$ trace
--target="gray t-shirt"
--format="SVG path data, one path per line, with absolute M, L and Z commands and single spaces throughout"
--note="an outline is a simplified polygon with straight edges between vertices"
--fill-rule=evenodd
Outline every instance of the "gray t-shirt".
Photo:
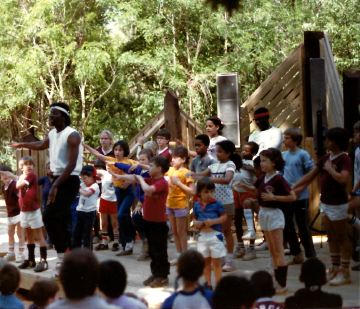
M 71 309 L 75 308 L 80 309 L 116 309 L 121 308 L 114 305 L 112 305 L 106 302 L 106 300 L 97 295 L 92 295 L 94 296 L 89 296 L 84 298 L 80 300 L 73 300 L 66 298 L 61 299 L 50 304 L 45 308 L 47 309 Z
M 296 152 L 292 153 L 288 150 L 283 152 L 282 156 L 286 164 L 285 163 L 284 171 L 281 173 L 290 186 L 292 186 L 298 181 L 306 174 L 314 168 L 315 164 L 308 152 L 300 148 Z M 301 193 L 298 200 L 308 199 L 308 190 L 306 187 Z
M 218 162 L 214 159 L 207 155 L 206 155 L 202 160 L 198 154 L 192 161 L 190 167 L 190 171 L 197 173 L 200 173 L 206 170 L 211 165 Z

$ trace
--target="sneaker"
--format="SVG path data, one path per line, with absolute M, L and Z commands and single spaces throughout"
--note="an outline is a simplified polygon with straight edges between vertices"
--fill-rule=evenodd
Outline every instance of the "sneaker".
M 352 267 L 351 269 L 354 271 L 359 271 L 360 269 L 360 264 L 357 265 Z
M 171 236 L 170 241 L 172 243 L 174 243 L 175 242 L 174 237 L 175 236 Z
M 274 285 L 276 295 L 286 295 L 288 292 L 288 290 L 286 286 L 285 287 L 281 287 L 277 281 Z
M 47 243 L 46 245 L 46 249 L 49 250 L 54 248 L 54 245 L 51 243 Z
M 244 261 L 248 261 L 256 259 L 256 253 L 253 249 L 252 251 L 248 250 L 242 259 Z
M 255 245 L 255 250 L 258 251 L 268 250 L 268 245 L 266 241 L 262 241 L 261 243 L 256 246 Z
M 132 255 L 133 251 L 133 249 L 128 250 L 122 249 L 116 253 L 116 256 L 119 256 Z
M 165 278 L 157 277 L 148 285 L 153 288 L 162 287 L 168 284 L 169 281 L 167 277 Z
M 177 265 L 178 261 L 179 255 L 178 256 L 170 261 L 170 265 L 173 266 Z
M 26 260 L 18 266 L 19 269 L 34 268 L 35 268 L 36 264 L 36 263 L 37 262 L 33 261 Z
M 242 239 L 245 240 L 255 240 L 256 238 L 256 233 L 253 231 L 248 231 L 243 237 L 242 235 Z
M 211 285 L 209 285 L 206 281 L 203 285 L 203 289 L 206 290 L 211 290 L 212 292 L 213 289 Z
M 149 260 L 151 259 L 148 253 L 143 253 L 137 257 L 137 261 L 144 261 Z
M 339 268 L 338 267 L 334 268 L 333 266 L 327 271 L 326 278 L 326 282 L 329 282 L 333 280 L 336 276 L 339 270 Z
M 244 248 L 240 248 L 238 245 L 235 249 L 235 251 L 233 255 L 234 257 L 234 259 L 241 258 L 245 255 L 246 252 Z
M 48 270 L 48 264 L 46 260 L 41 260 L 36 266 L 34 269 L 35 272 L 40 272 Z
M 305 261 L 304 256 L 302 252 L 298 254 L 292 258 L 293 259 L 288 260 L 287 265 L 290 265 L 301 264 Z
M 351 283 L 350 275 L 349 270 L 345 270 L 344 268 L 339 268 L 337 275 L 328 283 L 332 286 L 338 286 L 345 285 Z
M 155 280 L 155 276 L 153 275 L 152 274 L 149 278 L 144 281 L 143 280 L 143 284 L 146 286 L 148 286 Z
M 109 247 L 106 243 L 106 245 L 102 243 L 101 243 L 95 247 L 94 248 L 95 251 L 99 251 L 108 250 L 109 248 Z
M 8 262 L 15 261 L 15 253 L 11 252 L 13 253 L 8 252 L 4 257 L 5 261 Z
M 114 243 L 112 246 L 112 250 L 113 252 L 118 251 L 120 250 L 120 246 L 119 243 Z
M 288 245 L 284 245 L 284 253 L 285 255 L 289 255 L 290 254 L 290 250 Z
M 19 253 L 16 258 L 15 263 L 21 263 L 25 261 L 25 255 L 23 253 Z
M 222 268 L 222 271 L 225 272 L 231 272 L 235 270 L 236 269 L 234 261 L 230 260 L 228 260 Z
M 127 243 L 126 242 L 125 251 L 127 251 L 133 250 L 134 241 L 132 241 Z
M 62 260 L 60 261 L 61 260 L 57 261 L 55 268 L 56 270 L 60 270 L 62 265 Z
M 99 243 L 99 237 L 93 237 L 92 242 L 93 240 L 93 244 L 95 244 Z

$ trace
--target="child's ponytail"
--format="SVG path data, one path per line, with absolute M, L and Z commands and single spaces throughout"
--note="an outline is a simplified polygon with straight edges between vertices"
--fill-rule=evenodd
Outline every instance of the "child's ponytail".
M 242 159 L 239 154 L 235 153 L 236 149 L 234 143 L 228 140 L 225 140 L 218 142 L 216 145 L 220 146 L 225 152 L 230 153 L 229 159 L 234 162 L 235 166 L 236 166 L 236 170 L 240 170 L 243 164 L 242 163 Z

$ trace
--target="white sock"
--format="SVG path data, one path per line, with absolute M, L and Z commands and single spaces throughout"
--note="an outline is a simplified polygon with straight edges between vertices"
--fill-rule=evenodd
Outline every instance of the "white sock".
M 358 229 L 360 229 L 360 221 L 356 216 L 352 215 L 353 216 L 349 219 L 348 223 L 352 225 Z
M 233 253 L 227 253 L 227 257 L 226 255 L 227 259 L 228 260 L 233 260 Z
M 273 261 L 271 254 L 269 252 L 269 265 L 268 263 L 269 268 L 274 268 Z
M 135 242 L 132 241 L 128 243 L 126 243 L 125 251 L 126 250 L 128 250 L 133 248 L 133 243 Z
M 248 229 L 249 232 L 255 232 L 255 229 L 253 221 L 253 213 L 251 209 L 244 209 L 244 214 Z

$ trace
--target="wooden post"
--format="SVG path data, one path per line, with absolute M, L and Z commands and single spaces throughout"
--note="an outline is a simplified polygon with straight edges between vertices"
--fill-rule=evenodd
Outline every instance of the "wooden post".
M 181 125 L 181 121 L 180 110 L 178 100 L 178 98 L 174 91 L 170 90 L 169 90 L 166 95 L 164 99 L 164 106 L 165 124 L 165 128 L 170 131 L 171 135 L 171 140 L 175 140 L 175 138 L 176 138 L 183 141 L 185 146 L 187 141 L 183 140 Z M 186 136 L 183 137 L 186 138 Z
M 344 116 L 344 126 L 349 132 L 352 137 L 353 133 L 353 125 L 359 120 L 360 94 L 360 71 L 358 70 L 356 71 L 345 71 L 343 74 L 343 84 Z

